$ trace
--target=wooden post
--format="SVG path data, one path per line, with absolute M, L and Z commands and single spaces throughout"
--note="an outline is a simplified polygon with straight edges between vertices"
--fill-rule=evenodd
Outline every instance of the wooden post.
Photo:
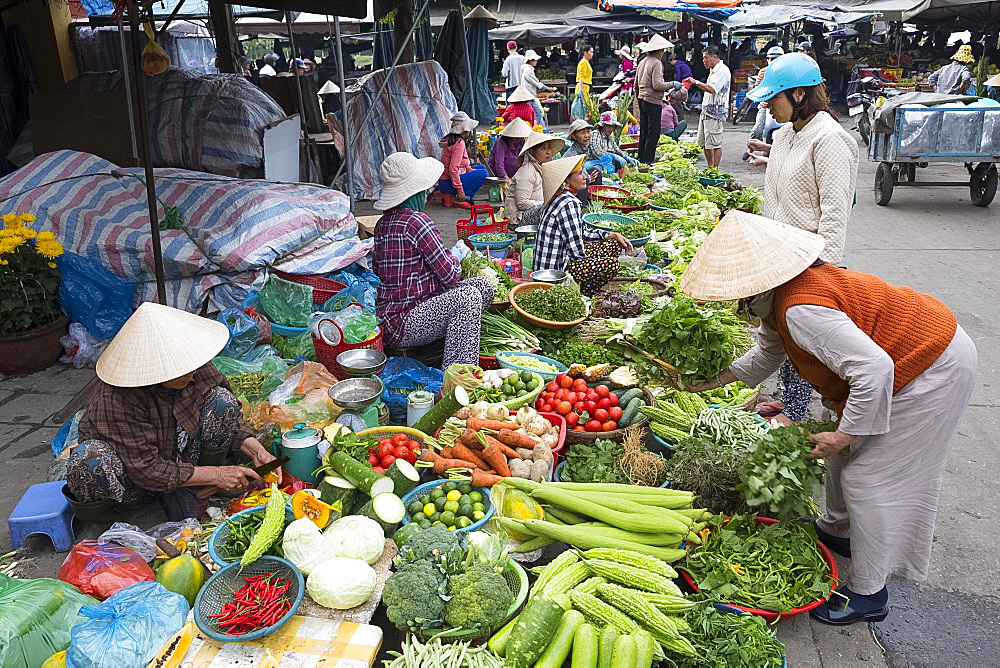
M 239 67 L 240 53 L 232 6 L 222 0 L 208 0 L 209 18 L 216 45 L 216 65 L 219 72 L 226 73 L 241 73 L 241 68 Z

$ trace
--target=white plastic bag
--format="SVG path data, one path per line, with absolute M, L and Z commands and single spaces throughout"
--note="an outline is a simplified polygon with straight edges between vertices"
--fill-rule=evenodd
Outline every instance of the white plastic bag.
M 63 363 L 71 364 L 78 369 L 86 366 L 95 364 L 106 346 L 106 342 L 98 342 L 81 323 L 74 322 L 69 325 L 69 334 L 60 338 L 60 342 L 66 352 L 58 360 Z

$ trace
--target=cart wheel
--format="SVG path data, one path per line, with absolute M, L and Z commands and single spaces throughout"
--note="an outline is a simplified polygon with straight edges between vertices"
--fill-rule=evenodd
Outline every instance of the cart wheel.
M 894 176 L 891 164 L 883 162 L 878 165 L 875 176 L 874 192 L 876 204 L 882 206 L 887 205 L 891 198 L 894 185 Z
M 970 192 L 972 203 L 978 207 L 988 207 L 993 200 L 997 190 L 998 182 L 998 177 L 997 168 L 995 163 L 980 163 L 972 173 L 970 180 Z

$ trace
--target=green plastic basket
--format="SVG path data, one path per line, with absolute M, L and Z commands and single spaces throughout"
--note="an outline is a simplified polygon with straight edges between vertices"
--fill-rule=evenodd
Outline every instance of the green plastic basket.
M 610 213 L 601 212 L 595 213 L 584 214 L 583 219 L 586 225 L 592 228 L 604 231 L 610 231 L 620 225 L 636 223 L 635 219 L 625 215 Z

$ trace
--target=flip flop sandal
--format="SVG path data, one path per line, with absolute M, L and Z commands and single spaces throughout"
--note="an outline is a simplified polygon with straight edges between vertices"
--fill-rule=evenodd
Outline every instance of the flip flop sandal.
M 756 411 L 762 418 L 770 418 L 774 417 L 782 412 L 783 408 L 779 408 L 774 402 L 763 402 L 765 403 L 757 404 Z

